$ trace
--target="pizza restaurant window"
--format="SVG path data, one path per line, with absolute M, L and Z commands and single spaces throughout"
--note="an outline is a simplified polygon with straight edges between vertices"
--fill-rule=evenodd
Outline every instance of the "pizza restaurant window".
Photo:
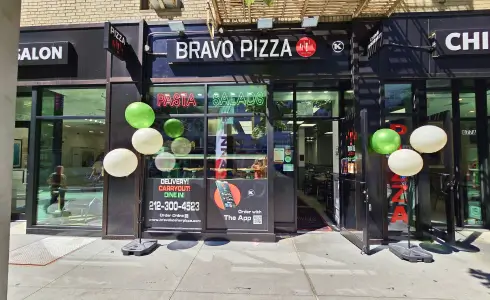
M 154 109 L 157 114 L 200 114 L 204 113 L 205 103 L 205 86 L 195 85 L 186 85 L 160 86 L 156 85 L 151 87 L 147 98 L 147 103 Z

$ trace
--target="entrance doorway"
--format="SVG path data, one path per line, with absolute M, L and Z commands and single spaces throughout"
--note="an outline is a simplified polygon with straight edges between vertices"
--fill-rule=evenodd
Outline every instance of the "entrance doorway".
M 275 213 L 276 228 L 288 228 L 287 231 L 332 231 L 340 221 L 340 206 L 338 177 L 340 161 L 339 154 L 339 104 L 343 98 L 343 93 L 337 88 L 312 89 L 303 88 L 293 85 L 292 90 L 281 90 L 273 93 L 274 114 L 273 123 L 274 168 L 276 175 L 274 179 Z

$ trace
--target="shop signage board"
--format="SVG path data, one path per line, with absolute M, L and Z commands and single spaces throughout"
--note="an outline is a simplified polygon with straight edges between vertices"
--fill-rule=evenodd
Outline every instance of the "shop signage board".
M 201 229 L 202 225 L 200 212 L 204 209 L 201 207 L 200 200 L 203 196 L 203 179 L 175 178 L 149 178 L 147 181 L 149 195 L 147 196 L 145 221 L 147 227 L 169 229 Z
M 123 33 L 117 29 L 109 22 L 105 22 L 104 27 L 104 41 L 103 48 L 115 56 L 124 61 L 126 57 L 127 48 L 128 42 L 127 44 L 127 39 Z
M 69 63 L 69 42 L 63 41 L 58 42 L 50 42 L 20 43 L 18 49 L 18 62 L 19 66 L 34 65 L 65 65 Z
M 339 41 L 334 41 L 330 43 L 320 38 L 303 36 L 299 38 L 295 37 L 288 37 L 256 38 L 250 37 L 210 39 L 193 39 L 167 40 L 167 58 L 170 63 L 199 62 L 233 62 L 256 61 L 282 60 L 291 59 L 301 59 L 320 58 L 319 53 L 324 53 L 328 51 L 333 54 L 338 54 L 344 52 L 344 44 Z
M 489 35 L 490 29 L 463 29 L 461 30 L 435 30 L 433 34 L 436 41 L 437 49 L 433 56 L 469 55 L 486 54 L 490 54 L 490 48 Z
M 268 210 L 267 179 L 211 179 L 207 181 L 209 185 L 208 208 L 208 227 L 213 228 L 225 228 L 229 230 L 260 231 L 264 231 L 268 229 Z

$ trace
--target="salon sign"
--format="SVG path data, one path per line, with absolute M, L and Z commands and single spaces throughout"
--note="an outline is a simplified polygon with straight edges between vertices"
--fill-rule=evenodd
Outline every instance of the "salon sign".
M 20 43 L 18 49 L 18 62 L 19 66 L 32 65 L 61 65 L 68 64 L 69 42 L 37 42 L 35 43 Z

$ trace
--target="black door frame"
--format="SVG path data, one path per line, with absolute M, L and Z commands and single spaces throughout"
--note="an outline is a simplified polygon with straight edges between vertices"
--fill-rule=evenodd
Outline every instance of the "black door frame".
M 339 122 L 339 132 L 336 138 L 337 138 L 340 143 L 340 135 L 342 128 L 342 122 L 344 111 L 344 97 L 345 91 L 349 89 L 345 87 L 339 79 L 336 87 L 305 87 L 297 88 L 297 82 L 290 82 L 289 88 L 274 89 L 274 84 L 271 84 L 270 96 L 272 107 L 274 102 L 273 96 L 275 92 L 292 92 L 293 98 L 292 100 L 293 104 L 293 117 L 274 116 L 274 121 L 293 121 L 293 153 L 296 152 L 293 156 L 292 162 L 294 166 L 293 180 L 294 188 L 293 186 L 294 194 L 293 196 L 294 200 L 294 228 L 297 233 L 298 228 L 297 215 L 297 203 L 299 171 L 298 168 L 299 161 L 298 160 L 298 137 L 297 132 L 299 128 L 297 121 L 324 121 Z M 323 91 L 327 90 L 330 91 L 336 91 L 338 94 L 339 107 L 338 108 L 338 116 L 334 117 L 318 116 L 297 117 L 297 91 Z M 273 148 L 274 142 L 272 137 L 271 146 Z M 342 212 L 339 213 L 342 219 Z M 272 134 L 274 133 L 274 129 L 272 128 Z M 339 166 L 340 164 L 340 155 L 339 157 Z M 339 209 L 341 210 L 342 204 Z M 339 190 L 341 190 L 341 185 Z

